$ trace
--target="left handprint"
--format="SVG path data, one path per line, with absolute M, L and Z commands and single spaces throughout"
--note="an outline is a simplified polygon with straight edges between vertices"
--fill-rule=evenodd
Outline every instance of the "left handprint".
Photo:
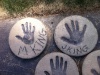
M 20 35 L 16 35 L 16 38 L 22 41 L 23 43 L 28 44 L 33 44 L 34 40 L 34 37 L 35 27 L 34 25 L 32 29 L 31 23 L 26 22 L 26 23 L 21 25 L 22 27 L 22 31 L 23 29 L 24 36 L 22 38 Z
M 67 68 L 67 61 L 64 62 L 63 58 L 61 57 L 60 59 L 59 56 L 56 56 L 56 61 L 54 62 L 56 62 L 54 67 L 54 63 L 53 59 L 50 59 L 50 63 L 52 74 L 53 75 L 68 75 L 66 74 Z M 47 71 L 44 71 L 45 75 L 49 75 L 51 74 Z

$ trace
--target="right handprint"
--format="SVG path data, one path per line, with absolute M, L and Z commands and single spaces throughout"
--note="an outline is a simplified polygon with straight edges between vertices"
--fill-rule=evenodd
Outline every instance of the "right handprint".
M 67 25 L 69 24 L 65 23 L 65 27 L 68 32 L 70 36 L 70 38 L 65 37 L 67 36 L 63 36 L 60 38 L 64 41 L 74 45 L 80 44 L 83 40 L 84 36 L 87 26 L 88 25 L 84 25 L 83 29 L 82 30 L 81 32 L 79 29 L 79 25 L 78 21 L 75 21 L 75 22 L 72 20 L 71 19 L 72 31 L 71 28 Z
M 24 35 L 22 38 L 20 35 L 16 35 L 16 38 L 22 41 L 23 43 L 28 44 L 33 44 L 34 40 L 34 39 L 35 26 L 33 26 L 33 30 L 32 31 L 31 23 L 26 22 L 25 24 L 22 24 L 22 28 Z
M 91 69 L 91 71 L 93 74 L 94 75 L 100 75 L 100 72 L 98 72 L 94 69 Z M 98 55 L 97 60 L 99 67 L 100 69 L 100 55 L 99 57 Z

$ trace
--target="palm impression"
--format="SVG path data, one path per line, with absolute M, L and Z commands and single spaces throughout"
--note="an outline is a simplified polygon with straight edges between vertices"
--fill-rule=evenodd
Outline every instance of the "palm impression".
M 67 61 L 63 61 L 63 57 L 56 56 L 56 61 L 55 61 L 56 63 L 54 64 L 54 60 L 53 59 L 50 59 L 50 66 L 51 66 L 51 70 L 52 70 L 52 75 L 67 75 L 66 72 L 67 71 Z M 50 75 L 50 73 L 48 71 L 44 71 L 44 72 L 46 75 Z M 63 66 L 65 67 L 63 68 Z M 54 66 L 55 65 L 55 66 Z
M 69 43 L 76 45 L 81 43 L 83 40 L 84 36 L 87 26 L 88 25 L 84 25 L 83 29 L 82 30 L 81 32 L 79 29 L 79 25 L 78 21 L 75 21 L 75 22 L 72 20 L 71 19 L 72 31 L 71 29 L 67 23 L 65 23 L 65 27 L 70 36 L 70 38 L 68 38 L 64 36 L 61 37 L 62 40 Z
M 53 53 L 48 54 L 43 57 L 39 62 L 36 67 L 35 71 L 35 75 L 79 75 L 78 69 L 76 63 L 72 60 L 74 59 L 71 59 L 68 55 L 61 53 L 57 52 L 53 52 Z
M 28 44 L 33 44 L 34 42 L 34 38 L 35 26 L 33 26 L 33 30 L 31 24 L 31 23 L 26 22 L 26 23 L 21 25 L 22 27 L 22 31 L 23 29 L 24 36 L 22 38 L 20 35 L 16 35 L 16 39 L 17 38 L 23 42 L 23 43 Z M 32 30 L 31 31 L 31 29 L 32 29 Z
M 69 55 L 74 56 L 82 56 L 90 52 L 91 51 L 92 51 L 96 44 L 98 39 L 98 36 L 97 31 L 95 27 L 91 21 L 84 17 L 76 15 L 72 15 L 74 16 L 70 16 L 65 18 L 61 21 L 59 22 L 55 30 L 54 38 L 56 43 L 56 44 L 61 51 Z
M 10 32 L 9 39 L 10 49 L 11 47 L 12 52 L 16 55 L 21 58 L 28 59 L 33 58 L 39 55 L 44 49 L 46 45 L 47 41 L 47 36 L 46 29 L 43 23 L 40 21 L 36 19 L 32 18 L 26 18 L 24 19 L 23 19 L 17 22 L 12 28 Z

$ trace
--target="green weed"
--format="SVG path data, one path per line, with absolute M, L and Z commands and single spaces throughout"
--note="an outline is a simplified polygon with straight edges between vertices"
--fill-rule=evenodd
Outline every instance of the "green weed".
M 2 6 L 7 10 L 8 10 L 9 13 L 18 13 L 22 12 L 25 8 L 31 7 L 35 1 L 36 0 L 2 0 L 1 3 L 2 1 Z

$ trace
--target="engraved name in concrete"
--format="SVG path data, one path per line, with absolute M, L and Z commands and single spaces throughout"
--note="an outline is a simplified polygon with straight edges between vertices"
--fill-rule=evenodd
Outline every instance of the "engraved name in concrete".
M 43 23 L 40 21 L 36 19 L 32 18 L 27 18 L 23 19 L 17 22 L 12 28 L 10 32 L 9 39 L 9 44 L 11 49 L 14 54 L 21 58 L 27 59 L 35 57 L 39 55 L 44 49 L 46 45 L 47 41 L 47 36 L 46 29 Z
M 67 17 L 60 22 L 56 28 L 55 31 L 54 38 L 55 36 L 55 41 L 59 49 L 65 53 L 73 56 L 81 56 L 86 54 L 93 50 L 93 49 L 95 46 L 97 42 L 98 38 L 98 36 L 97 31 L 92 22 L 85 18 L 80 16 L 74 15 L 75 16 L 71 16 Z

